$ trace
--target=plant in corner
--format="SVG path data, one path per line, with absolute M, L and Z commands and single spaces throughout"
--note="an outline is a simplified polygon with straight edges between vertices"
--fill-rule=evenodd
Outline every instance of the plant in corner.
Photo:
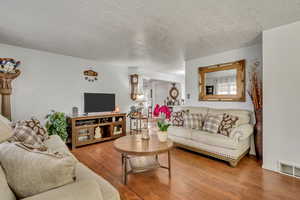
M 61 112 L 57 112 L 53 110 L 46 116 L 47 121 L 46 123 L 46 127 L 49 135 L 58 135 L 65 143 L 68 137 L 67 128 L 67 119 L 65 113 Z

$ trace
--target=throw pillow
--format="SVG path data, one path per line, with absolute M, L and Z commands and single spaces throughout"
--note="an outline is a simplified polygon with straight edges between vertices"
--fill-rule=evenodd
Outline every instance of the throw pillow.
M 40 121 L 33 117 L 29 120 L 18 121 L 16 124 L 16 127 L 21 126 L 26 126 L 32 129 L 41 140 L 43 141 L 49 138 L 47 131 L 41 124 Z
M 13 132 L 13 136 L 7 140 L 10 142 L 20 142 L 26 145 L 26 144 L 31 146 L 36 149 L 43 150 L 47 150 L 41 139 L 32 129 L 25 125 L 21 126 L 20 125 L 16 127 Z
M 184 124 L 184 116 L 186 112 L 187 111 L 181 110 L 180 111 L 174 112 L 173 111 L 171 119 L 172 121 L 172 125 L 175 126 L 183 126 Z
M 186 128 L 197 129 L 201 129 L 202 127 L 202 115 L 200 114 L 192 113 L 188 113 L 190 114 L 185 114 L 184 117 L 184 127 Z
M 223 118 L 223 115 L 208 115 L 205 120 L 203 127 L 203 130 L 209 132 L 214 133 L 218 133 L 219 127 Z
M 56 157 L 28 151 L 12 143 L 5 142 L 5 143 L 0 144 L 0 161 L 3 168 L 6 174 L 7 181 L 10 187 L 14 192 L 18 198 L 24 198 L 55 188 L 62 186 L 66 184 L 74 182 L 76 161 L 70 156 L 66 155 L 62 158 L 56 158 Z
M 1 115 L 0 116 L 0 143 L 1 143 L 5 141 L 13 135 L 13 131 L 9 123 L 9 120 L 8 120 L 4 117 Z
M 226 136 L 229 136 L 232 130 L 235 126 L 237 121 L 238 121 L 239 118 L 237 116 L 233 116 L 229 114 L 224 113 L 223 116 L 223 118 L 219 127 L 218 133 Z

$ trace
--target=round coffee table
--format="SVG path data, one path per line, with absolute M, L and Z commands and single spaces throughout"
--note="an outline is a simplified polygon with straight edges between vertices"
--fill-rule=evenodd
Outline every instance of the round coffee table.
M 168 169 L 169 174 L 169 178 L 171 178 L 171 160 L 170 151 L 173 146 L 173 142 L 169 139 L 165 142 L 159 142 L 157 135 L 150 135 L 150 139 L 146 140 L 142 139 L 140 134 L 138 135 L 130 135 L 122 137 L 114 141 L 114 146 L 117 151 L 121 153 L 122 157 L 123 184 L 127 184 L 127 175 L 131 173 L 137 173 L 137 171 L 132 170 L 128 172 L 127 165 L 127 160 L 131 158 L 129 156 L 137 157 L 150 156 L 155 156 L 156 164 L 152 164 L 152 165 L 147 167 L 143 170 L 139 170 L 139 172 L 146 171 L 160 167 L 163 168 Z M 158 159 L 158 155 L 164 153 L 168 153 L 168 166 L 163 166 L 159 164 Z

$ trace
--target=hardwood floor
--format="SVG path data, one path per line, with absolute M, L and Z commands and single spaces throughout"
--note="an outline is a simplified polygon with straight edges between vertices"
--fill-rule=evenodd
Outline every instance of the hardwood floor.
M 107 180 L 118 189 L 123 200 L 220 200 L 227 200 L 225 199 L 240 200 L 250 199 L 257 200 L 263 199 L 272 200 L 300 200 L 300 180 L 298 179 L 276 173 L 262 169 L 253 157 L 247 156 L 240 162 L 236 168 L 231 168 L 224 162 L 203 156 L 199 154 L 187 151 L 182 149 L 174 148 L 171 153 L 172 157 L 172 177 L 170 181 L 168 175 L 168 171 L 164 169 L 159 169 L 154 171 L 138 174 L 132 174 L 128 176 L 128 183 L 125 187 L 121 181 L 121 156 L 118 152 L 114 150 L 113 142 L 105 142 L 79 148 L 71 152 L 82 162 L 94 171 Z M 167 155 L 160 155 L 160 162 L 165 165 L 167 161 Z

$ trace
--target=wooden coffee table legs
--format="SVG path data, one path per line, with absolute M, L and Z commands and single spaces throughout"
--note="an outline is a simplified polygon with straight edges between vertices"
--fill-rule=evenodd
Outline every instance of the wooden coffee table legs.
M 169 178 L 171 178 L 171 156 L 170 151 L 167 152 L 168 156 L 168 167 L 160 165 L 160 167 L 168 170 L 169 174 Z
M 169 178 L 171 178 L 171 155 L 169 150 L 168 153 L 168 168 L 169 174 Z
M 127 182 L 127 170 L 128 172 L 127 167 L 127 154 L 123 153 L 122 154 L 122 176 L 123 182 L 126 186 Z
M 121 160 L 122 158 L 122 180 L 124 185 L 128 184 L 127 183 L 127 178 L 128 174 L 133 173 L 137 173 L 139 172 L 134 172 L 128 171 L 127 167 L 128 155 L 126 153 L 122 153 L 121 156 L 122 156 Z M 155 158 L 159 165 L 159 167 L 163 168 L 168 170 L 169 174 L 169 178 L 171 178 L 171 156 L 170 151 L 167 151 L 168 157 L 168 166 L 163 166 L 159 164 L 158 159 L 158 154 L 155 155 Z M 144 170 L 147 171 L 150 169 L 148 168 L 146 169 Z M 142 169 L 141 173 L 143 171 Z M 155 169 L 154 167 L 153 169 Z

